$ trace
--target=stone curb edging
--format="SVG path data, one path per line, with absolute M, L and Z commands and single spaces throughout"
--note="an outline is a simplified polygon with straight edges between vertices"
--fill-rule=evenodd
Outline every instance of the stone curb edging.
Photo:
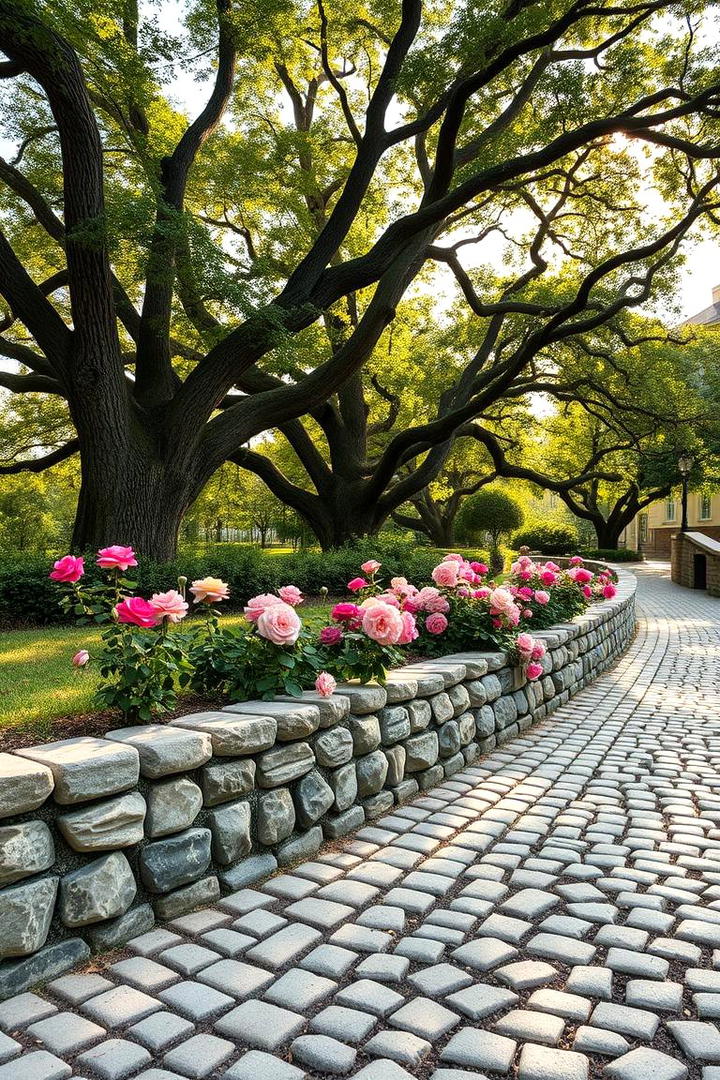
M 166 724 L 117 729 L 103 739 L 75 738 L 0 755 L 0 1001 L 87 960 L 92 948 L 110 949 L 149 929 L 157 918 L 170 919 L 263 879 L 277 869 L 313 855 L 325 839 L 341 837 L 436 784 L 544 718 L 604 671 L 626 648 L 635 633 L 635 578 L 630 572 L 617 568 L 618 592 L 612 600 L 595 605 L 569 623 L 536 632 L 548 648 L 541 680 L 531 683 L 499 653 L 461 653 L 413 664 L 391 672 L 386 686 L 344 684 L 330 700 L 308 692 L 300 699 L 237 703 L 214 713 L 197 713 Z

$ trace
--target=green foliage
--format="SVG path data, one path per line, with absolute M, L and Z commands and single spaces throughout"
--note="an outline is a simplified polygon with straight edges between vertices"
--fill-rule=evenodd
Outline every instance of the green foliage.
M 578 529 L 569 524 L 537 523 L 515 534 L 512 539 L 513 546 L 516 550 L 523 546 L 527 546 L 533 551 L 537 551 L 545 555 L 565 555 L 576 549 L 578 541 Z
M 277 693 L 298 697 L 304 689 L 311 688 L 318 673 L 324 667 L 322 651 L 317 642 L 317 634 L 304 627 L 296 644 L 289 648 L 280 648 L 248 630 L 219 629 L 212 633 L 197 638 L 190 653 L 190 659 L 193 670 L 192 688 L 203 693 L 221 693 L 234 702 L 258 697 L 270 701 Z
M 486 533 L 490 538 L 492 548 L 497 549 L 502 536 L 510 533 L 521 526 L 523 521 L 523 512 L 518 502 L 505 492 L 497 488 L 486 487 L 467 499 L 458 515 L 456 530 L 459 537 L 467 541 L 476 541 Z
M 615 562 L 634 562 L 642 560 L 642 554 L 632 549 L 594 549 L 581 550 L 580 553 L 585 559 Z
M 188 687 L 192 670 L 187 653 L 187 640 L 181 633 L 164 633 L 158 630 L 140 630 L 113 623 L 102 635 L 102 649 L 98 661 L 99 672 L 103 681 L 96 691 L 95 701 L 102 708 L 116 708 L 132 723 L 149 723 L 156 713 L 169 711 L 177 705 L 178 690 Z

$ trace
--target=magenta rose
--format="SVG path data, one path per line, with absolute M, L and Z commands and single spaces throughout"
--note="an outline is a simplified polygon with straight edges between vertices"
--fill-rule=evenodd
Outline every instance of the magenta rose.
M 398 643 L 404 631 L 403 617 L 399 610 L 386 603 L 379 601 L 364 609 L 362 616 L 362 628 L 366 635 L 380 644 L 386 646 L 394 645 Z
M 326 698 L 331 696 L 335 690 L 337 685 L 336 681 L 330 673 L 324 671 L 319 673 L 315 681 L 315 689 L 320 696 Z
M 441 612 L 436 612 L 429 615 L 425 621 L 425 627 L 430 634 L 437 635 L 444 633 L 448 626 L 448 620 Z
M 293 607 L 299 605 L 303 600 L 303 595 L 300 589 L 293 585 L 286 585 L 288 586 L 283 586 L 278 589 L 278 594 L 281 600 Z
M 533 599 L 533 589 L 528 586 L 522 586 L 517 591 L 517 595 L 526 601 Z
M 608 583 L 603 586 L 602 593 L 605 599 L 611 599 L 617 594 L 617 590 L 614 584 Z
M 478 562 L 471 562 L 471 567 L 475 573 L 481 576 L 488 575 L 489 569 L 485 564 Z
M 351 592 L 356 592 L 362 589 L 368 585 L 368 583 L 364 578 L 358 577 L 348 582 L 347 587 Z
M 582 557 L 575 555 L 570 560 L 570 566 L 582 566 L 584 561 Z
M 298 639 L 302 626 L 300 618 L 291 606 L 281 601 L 266 608 L 257 618 L 256 627 L 259 635 L 278 646 L 292 646 Z
M 319 636 L 319 640 L 321 644 L 329 646 L 337 646 L 343 639 L 343 632 L 341 628 L 337 626 L 326 626 L 321 629 Z
M 67 555 L 62 558 L 53 564 L 53 568 L 49 575 L 49 578 L 57 582 L 68 583 L 76 583 L 84 573 L 84 561 L 82 557 L 76 557 L 71 555 Z
M 542 665 L 535 662 L 531 662 L 526 666 L 525 672 L 528 679 L 532 681 L 537 680 L 542 675 L 543 671 Z
M 547 586 L 551 586 L 555 584 L 556 580 L 556 573 L 547 567 L 541 571 L 540 576 L 541 583 Z
M 584 567 L 578 567 L 572 572 L 572 576 L 576 583 L 581 584 L 589 583 L 593 577 L 593 573 Z
M 436 585 L 447 588 L 453 588 L 457 585 L 458 579 L 458 565 L 456 561 L 452 560 L 441 563 L 433 569 L 431 576 Z
M 339 622 L 355 623 L 359 619 L 361 614 L 360 609 L 356 604 L 347 602 L 342 602 L 335 605 L 331 612 L 331 617 L 334 621 Z
M 244 609 L 244 615 L 249 622 L 255 623 L 263 612 L 269 608 L 283 602 L 279 597 L 274 594 L 260 594 L 250 599 Z
M 154 627 L 160 620 L 158 615 L 151 603 L 140 597 L 128 597 L 117 604 L 114 610 L 119 623 L 129 624 L 144 628 Z
M 177 590 L 170 590 L 164 593 L 157 593 L 152 596 L 149 602 L 161 622 L 164 618 L 171 623 L 179 623 L 187 613 L 189 605 Z
M 588 599 L 592 599 L 592 588 L 586 584 L 581 586 L 581 590 L 584 596 Z
M 130 567 L 138 566 L 136 557 L 132 547 L 119 545 L 112 545 L 98 551 L 97 561 L 97 565 L 104 569 L 115 569 L 124 572 Z

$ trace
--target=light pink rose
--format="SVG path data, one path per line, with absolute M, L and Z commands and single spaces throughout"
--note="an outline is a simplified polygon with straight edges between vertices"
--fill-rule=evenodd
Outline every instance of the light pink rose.
M 398 643 L 404 631 L 403 616 L 397 608 L 383 602 L 378 602 L 366 608 L 363 613 L 362 622 L 362 629 L 369 637 L 382 645 L 389 646 Z
M 414 598 L 414 601 L 417 605 L 419 610 L 430 610 L 427 605 L 442 597 L 437 588 L 430 586 L 426 586 L 421 589 Z
M 536 590 L 534 596 L 536 602 L 541 605 L 547 605 L 550 601 L 550 595 L 547 591 L 541 590 Z
M 525 670 L 526 676 L 529 680 L 533 681 L 538 679 L 542 675 L 543 671 L 542 665 L 538 663 L 532 662 L 527 665 Z
M 288 586 L 283 586 L 278 589 L 278 594 L 282 601 L 294 607 L 303 602 L 303 595 L 300 589 L 293 585 L 286 585 Z
M 217 603 L 227 599 L 229 594 L 229 586 L 218 578 L 208 576 L 204 578 L 193 581 L 190 590 L 193 594 L 196 603 L 202 602 Z
M 112 545 L 98 551 L 97 565 L 104 569 L 117 569 L 124 572 L 130 567 L 137 566 L 137 560 L 132 547 L 119 545 Z
M 614 584 L 608 583 L 603 586 L 602 593 L 605 599 L 611 599 L 617 594 L 617 590 Z
M 425 621 L 425 627 L 430 634 L 437 635 L 444 633 L 448 626 L 448 621 L 444 614 L 437 612 L 428 616 Z
M 414 615 L 407 611 L 402 612 L 403 630 L 401 635 L 398 640 L 398 644 L 403 645 L 409 644 L 419 636 Z
M 327 698 L 331 696 L 335 690 L 337 685 L 336 681 L 330 673 L 324 671 L 319 673 L 315 681 L 315 688 L 318 694 L 322 697 Z
M 551 561 L 547 561 L 545 564 L 545 568 L 555 573 L 559 573 L 561 568 L 558 565 Z
M 443 562 L 434 568 L 431 574 L 433 581 L 440 587 L 452 588 L 456 586 L 458 579 L 458 564 L 453 560 L 449 561 Z
M 508 590 L 499 586 L 491 592 L 488 598 L 491 613 L 496 614 L 506 614 L 513 610 L 517 610 L 514 598 Z
M 520 611 L 515 605 L 513 608 L 503 613 L 504 616 L 507 620 L 512 626 L 518 626 L 520 619 Z
M 56 582 L 69 583 L 76 583 L 84 573 L 84 561 L 82 557 L 76 557 L 71 555 L 67 555 L 62 558 L 53 564 L 53 569 L 48 576 Z
M 84 667 L 90 661 L 90 653 L 86 650 L 79 650 L 72 658 L 71 662 L 76 668 Z
M 535 639 L 533 649 L 531 655 L 531 659 L 535 661 L 542 659 L 546 654 L 547 650 L 545 644 L 540 640 Z
M 160 620 L 155 610 L 149 602 L 140 597 L 128 597 L 117 604 L 114 610 L 119 623 L 129 624 L 144 628 L 150 628 L 156 625 Z
M 441 595 L 436 596 L 438 597 L 431 598 L 427 601 L 424 608 L 427 613 L 434 613 L 447 614 L 450 609 L 450 605 L 447 599 Z
M 177 590 L 170 590 L 164 593 L 157 593 L 152 596 L 149 602 L 157 614 L 160 621 L 164 619 L 171 623 L 179 623 L 187 613 L 189 605 Z
M 519 653 L 529 656 L 531 655 L 535 644 L 533 637 L 527 633 L 520 633 L 516 640 L 516 646 Z
M 381 564 L 378 560 L 371 559 L 361 564 L 361 570 L 368 575 L 373 575 L 381 568 Z
M 298 639 L 302 626 L 301 621 L 294 608 L 281 601 L 276 604 L 267 607 L 261 612 L 256 621 L 257 634 L 278 646 L 292 646 Z
M 522 613 L 523 617 L 529 619 L 533 617 L 533 613 L 531 609 L 527 608 L 528 609 L 524 609 Z
M 449 553 L 444 556 L 443 562 L 455 562 L 459 564 L 463 563 L 465 561 L 463 556 L 457 553 Z
M 244 614 L 247 620 L 252 623 L 257 622 L 258 617 L 268 608 L 283 602 L 276 594 L 260 594 L 250 599 L 244 609 Z

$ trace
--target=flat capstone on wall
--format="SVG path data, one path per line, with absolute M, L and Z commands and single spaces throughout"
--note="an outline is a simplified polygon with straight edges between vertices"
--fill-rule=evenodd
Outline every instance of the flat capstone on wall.
M 618 595 L 592 607 L 573 621 L 534 634 L 547 644 L 543 677 L 531 683 L 498 652 L 474 652 L 445 656 L 392 671 L 385 686 L 345 684 L 328 700 L 308 691 L 302 698 L 238 703 L 218 711 L 192 714 L 165 725 L 120 728 L 103 738 L 76 738 L 0 754 L 0 1000 L 85 962 L 93 950 L 111 949 L 152 927 L 156 919 L 170 919 L 265 878 L 277 869 L 307 858 L 326 840 L 342 836 L 440 782 L 544 718 L 613 663 L 633 638 L 635 623 L 635 577 L 618 570 Z

